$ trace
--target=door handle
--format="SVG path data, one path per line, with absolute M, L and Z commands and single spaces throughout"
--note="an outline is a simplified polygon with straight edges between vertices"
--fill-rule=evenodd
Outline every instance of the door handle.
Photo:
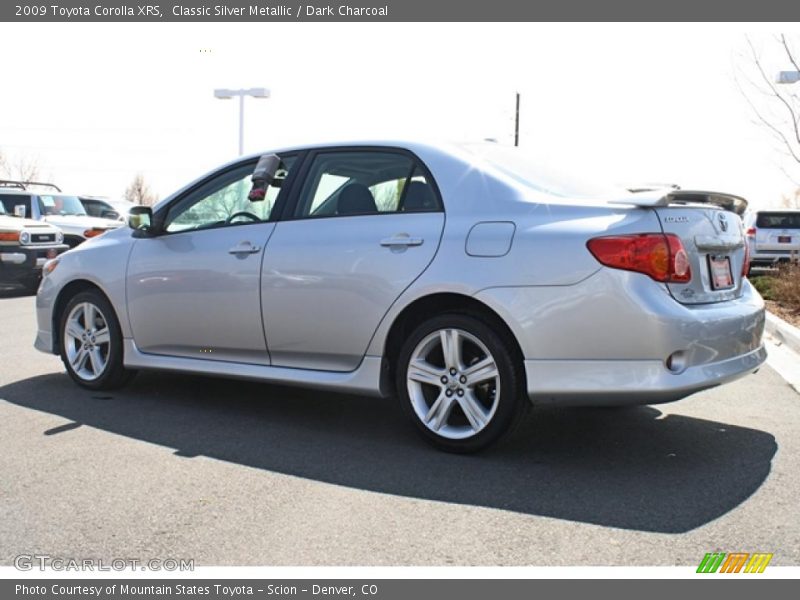
M 260 252 L 261 248 L 257 246 L 252 245 L 249 241 L 244 241 L 229 249 L 228 253 L 233 255 L 252 254 Z
M 408 247 L 419 246 L 423 244 L 424 240 L 418 237 L 412 237 L 407 234 L 398 234 L 391 237 L 381 240 L 380 245 L 384 247 Z

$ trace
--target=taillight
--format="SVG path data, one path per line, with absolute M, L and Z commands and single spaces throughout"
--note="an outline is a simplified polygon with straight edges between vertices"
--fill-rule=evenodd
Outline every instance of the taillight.
M 84 235 L 87 239 L 90 238 L 95 237 L 102 234 L 106 232 L 106 229 L 92 228 L 84 231 Z
M 756 227 L 749 227 L 746 232 L 746 236 L 754 238 L 756 235 L 757 230 Z
M 643 234 L 599 237 L 587 241 L 587 248 L 599 262 L 609 267 L 643 273 L 660 282 L 683 283 L 691 281 L 691 270 L 688 256 L 679 237 L 673 234 L 654 234 Z
M 749 243 L 745 240 L 744 248 L 745 252 L 743 265 L 742 270 L 742 278 L 747 277 L 749 273 L 751 257 Z

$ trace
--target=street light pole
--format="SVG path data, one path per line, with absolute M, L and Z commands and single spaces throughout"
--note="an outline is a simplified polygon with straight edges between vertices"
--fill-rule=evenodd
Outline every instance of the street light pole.
M 240 157 L 243 153 L 244 121 L 244 97 L 248 96 L 265 99 L 270 97 L 270 90 L 263 88 L 250 88 L 237 90 L 225 89 L 214 89 L 214 96 L 218 99 L 231 99 L 234 97 L 239 97 L 239 136 L 238 151 Z
M 243 148 L 244 126 L 244 94 L 239 95 L 239 139 L 238 152 L 239 156 L 243 156 Z

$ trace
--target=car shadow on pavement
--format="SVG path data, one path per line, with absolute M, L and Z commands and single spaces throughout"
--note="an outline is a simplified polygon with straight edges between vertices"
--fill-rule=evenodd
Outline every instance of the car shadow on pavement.
M 0 284 L 0 299 L 9 298 L 16 298 L 28 296 L 35 296 L 36 292 L 31 291 L 21 286 L 17 286 L 8 284 Z
M 58 415 L 74 422 L 174 449 L 177 461 L 200 455 L 252 467 L 349 487 L 402 496 L 485 507 L 619 528 L 677 534 L 699 527 L 735 508 L 758 489 L 769 473 L 777 445 L 771 434 L 724 423 L 662 413 L 651 406 L 622 409 L 545 409 L 534 411 L 509 440 L 475 456 L 461 456 L 438 452 L 419 439 L 393 401 L 325 393 L 262 384 L 168 374 L 141 373 L 128 388 L 111 393 L 94 393 L 78 388 L 63 374 L 44 375 L 0 387 L 0 398 L 19 406 Z M 45 435 L 68 435 L 73 426 L 62 426 L 41 432 Z

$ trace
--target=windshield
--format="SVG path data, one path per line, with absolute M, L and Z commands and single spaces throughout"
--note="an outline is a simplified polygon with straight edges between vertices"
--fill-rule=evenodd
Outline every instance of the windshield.
M 0 194 L 0 205 L 3 209 L 3 213 L 15 216 L 30 217 L 30 196 L 19 194 Z
M 491 143 L 464 146 L 467 150 L 483 158 L 498 170 L 520 183 L 539 192 L 554 196 L 568 198 L 591 198 L 628 195 L 627 191 L 618 186 L 590 180 L 581 175 L 579 167 L 571 174 L 564 173 L 559 167 L 553 165 L 549 158 L 527 154 L 518 148 L 503 146 Z
M 44 215 L 73 215 L 84 216 L 87 214 L 82 204 L 77 196 L 61 195 L 39 195 Z

